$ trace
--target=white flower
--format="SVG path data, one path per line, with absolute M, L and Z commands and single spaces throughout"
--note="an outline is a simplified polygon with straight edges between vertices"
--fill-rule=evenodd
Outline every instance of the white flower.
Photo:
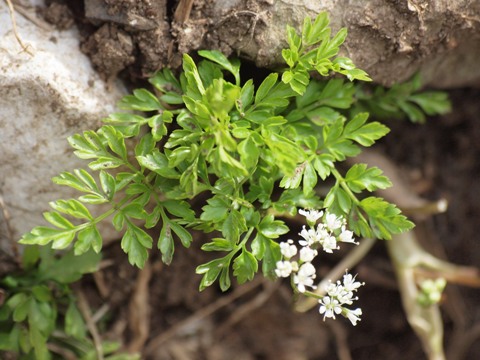
M 339 282 L 335 283 L 332 283 L 329 279 L 329 282 L 327 286 L 326 284 L 325 291 L 330 297 L 334 298 L 338 297 L 343 289 L 343 288 Z
M 348 273 L 343 276 L 343 284 L 344 288 L 348 291 L 355 291 L 361 286 L 365 284 L 360 282 L 355 281 L 355 277 Z
M 285 258 L 289 259 L 297 254 L 297 247 L 293 244 L 293 240 L 287 240 L 289 241 L 280 243 L 280 249 L 281 253 Z
M 317 250 L 311 249 L 310 247 L 306 246 L 307 247 L 303 247 L 300 251 L 300 260 L 303 262 L 310 262 L 316 257 L 318 253 Z
M 325 285 L 325 293 L 329 294 L 331 296 L 336 296 L 335 294 L 337 290 L 337 284 L 331 282 L 331 280 L 330 279 L 327 285 Z
M 328 253 L 332 253 L 333 252 L 332 250 L 338 249 L 336 238 L 333 236 L 328 235 L 323 239 L 322 244 L 321 242 L 324 251 Z
M 349 230 L 346 230 L 345 226 L 342 226 L 342 231 L 338 237 L 338 240 L 342 242 L 358 244 L 358 242 L 355 242 L 354 238 L 353 237 L 353 232 Z
M 354 277 L 350 274 L 346 274 L 343 278 L 343 284 L 339 280 L 335 283 L 330 282 L 325 288 L 325 292 L 332 298 L 336 298 L 341 306 L 345 304 L 350 305 L 354 302 L 353 301 L 358 299 L 358 297 L 354 297 L 354 292 L 361 286 L 365 283 L 356 282 Z
M 310 263 L 305 263 L 300 266 L 298 273 L 294 277 L 294 282 L 297 286 L 299 292 L 304 293 L 306 290 L 306 286 L 313 288 L 315 288 L 314 283 L 315 276 L 316 271 L 314 266 Z
M 326 296 L 318 302 L 321 304 L 319 310 L 320 314 L 324 314 L 324 321 L 327 316 L 335 319 L 335 314 L 341 314 L 349 319 L 355 327 L 357 322 L 361 320 L 359 316 L 362 314 L 362 310 L 359 308 L 352 310 L 344 307 L 344 305 L 351 305 L 353 301 L 358 299 L 358 297 L 354 297 L 354 293 L 358 288 L 365 284 L 355 281 L 355 277 L 348 273 L 343 276 L 343 283 L 339 281 L 335 283 L 329 282 L 325 287 Z
M 340 291 L 337 297 L 336 297 L 340 304 L 345 305 L 343 304 L 351 305 L 353 302 L 353 300 L 357 300 L 359 298 L 357 297 L 353 297 L 353 292 L 349 291 L 348 292 L 345 288 L 341 287 Z
M 298 273 L 307 276 L 313 276 L 313 278 L 315 278 L 316 270 L 314 266 L 310 263 L 309 262 L 301 265 Z
M 331 235 L 329 231 L 326 228 L 324 224 L 320 223 L 317 227 L 316 234 L 317 241 L 321 243 L 323 240 Z
M 315 230 L 313 229 L 308 229 L 308 231 L 304 225 L 303 228 L 299 235 L 303 237 L 304 240 L 299 240 L 299 244 L 303 246 L 310 246 L 312 245 L 316 242 L 318 242 L 317 238 L 317 234 Z
M 344 221 L 342 217 L 338 217 L 334 214 L 328 213 L 327 215 L 326 213 L 325 219 L 324 221 L 327 228 L 331 231 L 333 231 L 340 228 L 343 225 Z
M 322 297 L 324 298 L 318 301 L 321 305 L 319 309 L 319 313 L 324 315 L 324 321 L 326 317 L 335 319 L 335 314 L 339 315 L 342 311 L 342 308 L 337 300 L 332 298 L 328 296 Z
M 285 278 L 289 277 L 293 270 L 293 267 L 291 262 L 289 261 L 279 261 L 276 263 L 276 267 L 275 272 L 278 277 L 282 277 Z
M 308 224 L 313 226 L 317 221 L 319 219 L 323 216 L 323 211 L 311 210 L 306 210 L 300 209 L 298 213 L 304 216 L 305 216 Z
M 362 310 L 359 308 L 358 308 L 354 310 L 344 309 L 346 313 L 347 318 L 350 320 L 354 327 L 355 326 L 356 326 L 357 321 L 361 321 L 361 320 L 359 316 L 362 315 Z

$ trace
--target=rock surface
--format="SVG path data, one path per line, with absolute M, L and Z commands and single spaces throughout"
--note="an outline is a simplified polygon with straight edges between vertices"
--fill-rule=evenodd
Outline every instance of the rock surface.
M 16 20 L 18 32 L 31 55 L 24 51 L 14 37 L 11 20 L 5 2 L 0 1 L 0 192 L 5 204 L 5 209 L 10 215 L 11 241 L 17 240 L 34 226 L 45 224 L 41 213 L 49 209 L 48 201 L 79 196 L 68 188 L 54 185 L 50 179 L 61 172 L 87 166 L 85 162 L 76 158 L 66 140 L 69 135 L 98 127 L 102 118 L 115 109 L 115 104 L 126 91 L 120 84 L 106 85 L 92 68 L 89 59 L 80 51 L 78 31 L 74 29 L 59 32 L 37 18 L 33 11 L 28 13 L 30 20 L 16 12 Z M 6 235 L 0 233 L 0 242 L 6 242 Z M 107 228 L 105 234 L 109 237 Z
M 286 46 L 285 35 L 286 24 L 299 28 L 306 16 L 315 17 L 320 11 L 329 11 L 333 31 L 345 26 L 349 33 L 343 49 L 345 55 L 349 56 L 359 68 L 367 71 L 374 81 L 387 86 L 406 80 L 419 70 L 422 74 L 425 84 L 441 88 L 480 86 L 480 68 L 477 63 L 480 56 L 480 1 L 456 0 L 449 1 L 437 0 L 418 1 L 414 0 L 401 1 L 365 0 L 354 1 L 340 0 L 319 1 L 315 0 L 230 0 L 226 1 L 197 1 L 190 17 L 178 33 L 179 50 L 186 51 L 196 47 L 219 49 L 227 53 L 236 53 L 255 62 L 260 67 L 273 67 L 282 66 L 281 49 Z
M 349 34 L 341 53 L 351 58 L 358 67 L 368 72 L 375 82 L 387 86 L 407 80 L 415 73 L 421 71 L 424 85 L 445 89 L 472 86 L 480 87 L 480 68 L 477 61 L 480 56 L 480 1 L 460 0 L 403 0 L 355 0 L 224 0 L 220 1 L 202 0 L 182 0 L 178 1 L 156 0 L 83 0 L 84 8 L 68 3 L 74 13 L 83 37 L 82 50 L 89 56 L 96 69 L 106 78 L 114 78 L 121 70 L 135 78 L 143 78 L 166 66 L 180 69 L 183 52 L 193 53 L 199 49 L 218 49 L 228 55 L 233 54 L 252 61 L 259 67 L 276 68 L 284 65 L 281 56 L 281 49 L 286 46 L 285 29 L 287 24 L 299 28 L 306 16 L 315 17 L 319 12 L 328 11 L 334 32 L 345 26 Z M 59 15 L 59 6 L 51 4 L 48 18 L 55 19 L 60 16 L 60 21 L 53 21 L 60 27 L 69 21 Z

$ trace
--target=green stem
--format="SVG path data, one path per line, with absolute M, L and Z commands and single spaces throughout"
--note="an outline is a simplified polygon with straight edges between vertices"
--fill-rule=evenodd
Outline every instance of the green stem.
M 88 227 L 92 225 L 92 224 L 96 224 L 100 222 L 122 208 L 125 204 L 129 202 L 134 198 L 136 197 L 136 195 L 133 195 L 126 197 L 123 199 L 118 203 L 113 205 L 112 208 L 95 218 L 89 221 L 74 227 L 71 231 L 75 232 L 75 233 Z
M 248 240 L 250 237 L 252 233 L 255 228 L 254 227 L 250 227 L 248 231 L 245 235 L 243 239 L 238 246 L 237 245 L 236 251 L 245 245 Z
M 337 182 L 348 195 L 351 199 L 355 205 L 360 206 L 360 202 L 358 199 L 348 186 L 345 180 L 341 174 L 335 168 L 331 168 L 331 172 L 334 176 L 336 178 Z
M 317 294 L 317 293 L 306 290 L 303 294 L 304 295 L 310 298 L 319 299 L 317 300 L 323 299 L 324 296 L 322 295 Z

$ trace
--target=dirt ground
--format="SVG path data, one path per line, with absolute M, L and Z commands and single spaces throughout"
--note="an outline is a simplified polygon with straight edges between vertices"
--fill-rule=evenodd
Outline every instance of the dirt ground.
M 394 274 L 383 244 L 379 241 L 364 261 L 354 270 L 367 284 L 359 292 L 359 304 L 363 310 L 362 320 L 355 328 L 345 319 L 324 322 L 315 309 L 303 315 L 292 310 L 292 299 L 288 284 L 267 282 L 257 279 L 249 284 L 234 287 L 223 295 L 215 286 L 201 293 L 197 291 L 200 277 L 194 274 L 196 265 L 207 260 L 206 255 L 197 250 L 204 241 L 197 236 L 192 249 L 177 248 L 173 264 L 167 267 L 162 264 L 157 252 L 153 251 L 146 269 L 139 271 L 132 267 L 116 242 L 106 249 L 102 270 L 93 276 L 86 277 L 79 286 L 93 312 L 103 308 L 108 310 L 101 326 L 103 337 L 116 340 L 122 339 L 128 350 L 142 352 L 142 359 L 198 359 L 287 360 L 314 359 L 367 360 L 425 359 L 422 348 L 406 321 L 401 305 Z M 433 252 L 460 264 L 478 266 L 480 257 L 480 243 L 477 235 L 480 229 L 480 140 L 480 90 L 462 89 L 450 92 L 455 109 L 450 115 L 431 119 L 424 125 L 414 125 L 404 121 L 387 122 L 393 130 L 379 146 L 407 175 L 417 193 L 431 199 L 446 197 L 450 205 L 447 213 L 430 218 L 418 224 L 418 230 L 426 247 Z M 122 25 L 87 21 L 81 15 L 84 10 L 81 5 L 70 5 L 69 12 L 60 11 L 64 16 L 54 16 L 54 8 L 61 2 L 54 2 L 47 11 L 46 18 L 62 27 L 72 26 L 71 18 L 79 25 L 82 35 L 82 48 L 106 79 L 121 74 L 124 78 L 137 79 L 174 60 L 175 54 L 168 28 L 140 32 Z M 443 314 L 446 325 L 445 343 L 449 360 L 480 359 L 480 290 L 449 286 L 444 301 Z M 115 16 L 121 7 L 137 3 L 131 11 L 145 19 L 161 19 L 174 14 L 156 14 L 149 0 L 108 2 L 108 16 Z M 319 259 L 320 272 L 326 272 L 340 257 Z M 162 47 L 152 47 L 151 41 L 157 41 L 162 36 Z

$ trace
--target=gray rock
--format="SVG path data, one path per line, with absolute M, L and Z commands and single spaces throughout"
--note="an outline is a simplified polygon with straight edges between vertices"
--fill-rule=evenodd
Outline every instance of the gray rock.
M 106 85 L 92 68 L 89 59 L 79 50 L 79 36 L 76 29 L 59 32 L 38 20 L 28 20 L 17 12 L 16 19 L 19 34 L 28 47 L 32 55 L 23 51 L 13 34 L 12 25 L 5 2 L 0 1 L 0 91 L 0 194 L 3 198 L 6 210 L 10 215 L 11 240 L 18 240 L 23 233 L 29 231 L 32 227 L 46 223 L 42 216 L 42 212 L 49 210 L 48 202 L 62 198 L 68 199 L 80 195 L 69 188 L 53 184 L 50 179 L 61 172 L 86 167 L 86 162 L 75 157 L 66 139 L 69 135 L 88 129 L 94 129 L 100 126 L 102 117 L 113 111 L 116 103 L 125 92 L 121 84 Z M 115 235 L 108 229 L 103 229 L 103 233 L 107 239 Z M 0 242 L 5 240 L 5 236 L 0 235 Z

